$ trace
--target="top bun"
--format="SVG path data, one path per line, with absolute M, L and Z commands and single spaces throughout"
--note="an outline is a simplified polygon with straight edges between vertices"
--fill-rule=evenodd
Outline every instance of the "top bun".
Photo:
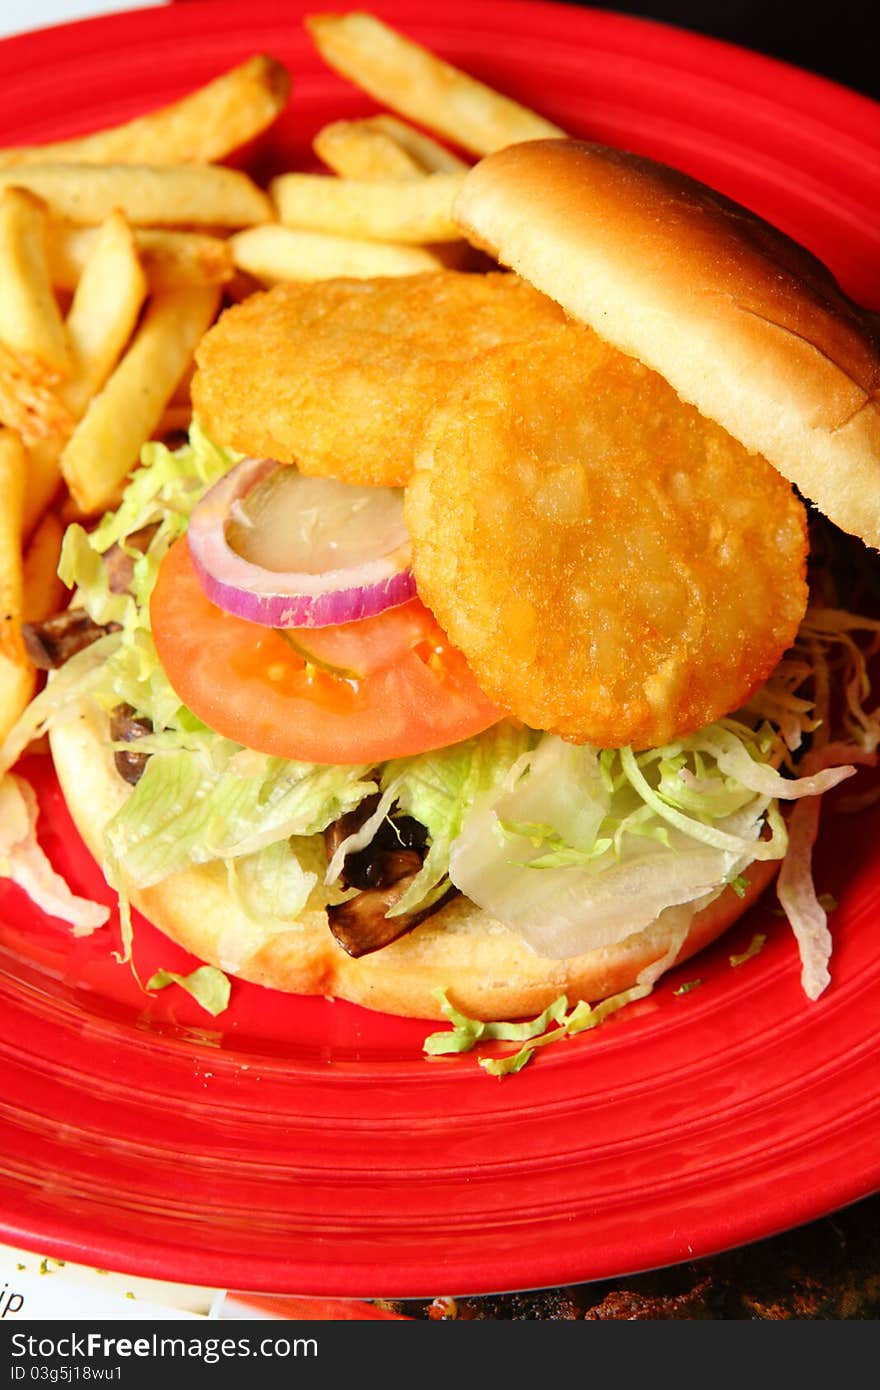
M 880 549 L 880 338 L 877 321 L 846 298 L 826 268 L 803 248 L 747 210 L 683 174 L 650 160 L 593 144 L 567 140 L 543 140 L 510 146 L 485 158 L 466 175 L 454 214 L 469 240 L 517 272 L 616 347 L 661 374 L 685 400 L 751 450 L 762 454 L 836 525 Z

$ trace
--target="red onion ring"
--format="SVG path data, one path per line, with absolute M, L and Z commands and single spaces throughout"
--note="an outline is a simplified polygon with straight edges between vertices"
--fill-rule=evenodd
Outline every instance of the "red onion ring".
M 358 620 L 404 603 L 417 592 L 410 564 L 410 545 L 400 500 L 400 521 L 391 527 L 393 544 L 389 546 L 388 527 L 385 536 L 370 535 L 366 528 L 359 563 L 318 573 L 274 571 L 248 560 L 231 547 L 226 531 L 234 505 L 274 471 L 287 466 L 270 459 L 245 459 L 215 484 L 198 503 L 189 521 L 188 540 L 193 562 L 206 596 L 219 608 L 253 623 L 274 628 L 331 626 Z M 365 491 L 331 479 L 321 480 L 330 495 L 344 506 L 350 494 L 355 513 Z

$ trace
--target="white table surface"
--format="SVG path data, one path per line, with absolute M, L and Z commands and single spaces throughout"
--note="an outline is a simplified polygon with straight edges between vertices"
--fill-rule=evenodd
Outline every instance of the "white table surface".
M 144 7 L 148 4 L 163 4 L 169 0 L 0 0 L 0 38 L 27 30 L 36 29 L 87 17 Z

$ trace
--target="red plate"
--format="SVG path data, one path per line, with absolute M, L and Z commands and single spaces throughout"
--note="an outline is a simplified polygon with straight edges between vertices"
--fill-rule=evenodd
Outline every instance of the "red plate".
M 804 1000 L 790 931 L 768 908 L 751 915 L 719 946 L 663 983 L 654 996 L 598 1030 L 553 1049 L 516 1077 L 499 1083 L 480 1071 L 473 1058 L 423 1060 L 425 1025 L 235 984 L 229 1014 L 215 1025 L 176 989 L 151 1004 L 111 956 L 106 933 L 75 943 L 63 926 L 42 918 L 7 884 L 0 893 L 3 1026 L 0 1069 L 0 1233 L 7 1241 L 114 1269 L 211 1285 L 346 1296 L 482 1293 L 588 1280 L 704 1255 L 811 1219 L 880 1187 L 880 932 L 880 868 L 876 857 L 880 812 L 828 819 L 818 863 L 818 887 L 836 895 L 834 984 L 816 1005 Z M 574 133 L 644 151 L 679 165 L 764 213 L 827 260 L 851 293 L 880 308 L 880 228 L 877 218 L 880 112 L 872 102 L 784 65 L 661 26 L 586 9 L 456 1 L 435 18 L 435 4 L 383 4 L 382 14 L 448 58 L 544 112 Z M 310 135 L 325 119 L 370 111 L 370 103 L 324 69 L 300 30 L 298 2 L 205 3 L 105 18 L 0 44 L 0 139 L 4 144 L 56 137 L 123 118 L 182 94 L 256 50 L 271 51 L 292 66 L 296 96 L 268 151 L 272 163 L 305 159 Z M 45 760 L 30 760 L 41 793 L 43 843 L 78 892 L 101 894 L 101 879 L 74 833 Z M 138 929 L 136 955 L 143 978 L 157 965 L 186 969 L 189 960 L 144 924 Z M 736 969 L 728 962 L 760 930 L 770 934 L 764 952 Z M 701 987 L 676 996 L 679 983 L 698 977 Z

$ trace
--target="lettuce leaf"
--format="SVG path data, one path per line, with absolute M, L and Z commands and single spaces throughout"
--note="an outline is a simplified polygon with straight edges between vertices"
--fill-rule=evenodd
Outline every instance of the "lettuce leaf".
M 442 750 L 388 762 L 382 771 L 381 784 L 383 789 L 394 786 L 398 807 L 426 827 L 429 833 L 429 847 L 421 871 L 388 915 L 393 916 L 418 909 L 448 875 L 451 848 L 460 832 L 465 816 L 478 797 L 491 794 L 510 773 L 511 769 L 539 736 L 521 726 L 503 721 L 478 736 Z
M 107 921 L 110 915 L 107 907 L 79 897 L 72 892 L 66 882 L 53 868 L 37 839 L 36 829 L 38 810 L 36 795 L 25 780 L 10 772 L 0 778 L 0 876 L 9 878 L 20 886 L 41 910 L 70 924 L 76 936 L 88 935 Z
M 197 968 L 186 976 L 161 969 L 155 972 L 145 986 L 148 991 L 159 991 L 173 984 L 182 988 L 212 1016 L 216 1016 L 225 1011 L 228 1005 L 231 991 L 230 981 L 226 975 L 216 967 L 204 965 Z
M 375 783 L 365 779 L 366 767 L 313 766 L 233 751 L 221 767 L 189 749 L 152 753 L 137 786 L 104 831 L 109 856 L 131 882 L 144 888 L 192 864 L 251 856 L 282 842 L 290 852 L 290 837 L 310 837 L 352 809 L 375 790 Z M 282 911 L 280 895 L 274 893 L 265 910 L 273 916 Z M 267 886 L 272 880 L 268 861 L 263 861 L 264 869 L 256 875 Z
M 586 1001 L 578 1001 L 569 1012 L 567 996 L 561 994 L 533 1020 L 506 1022 L 486 1022 L 469 1018 L 451 1004 L 444 989 L 435 992 L 444 1015 L 453 1025 L 451 1029 L 432 1033 L 424 1040 L 423 1051 L 431 1057 L 466 1052 L 482 1044 L 498 1041 L 514 1041 L 523 1044 L 519 1049 L 504 1056 L 479 1058 L 479 1066 L 489 1074 L 499 1078 L 518 1072 L 530 1061 L 538 1049 L 598 1026 L 613 1013 L 652 992 L 653 982 L 637 984 L 592 1006 Z

